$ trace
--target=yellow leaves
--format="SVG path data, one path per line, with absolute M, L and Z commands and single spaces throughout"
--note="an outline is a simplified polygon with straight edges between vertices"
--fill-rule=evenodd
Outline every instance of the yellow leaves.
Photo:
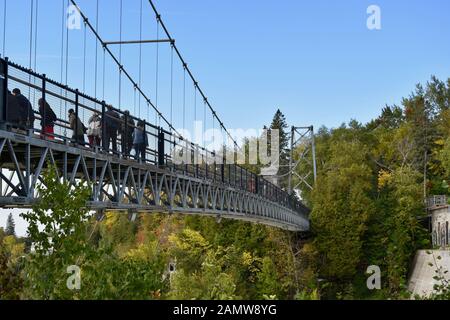
M 242 265 L 250 271 L 253 272 L 258 272 L 259 270 L 260 264 L 262 263 L 262 259 L 260 257 L 252 255 L 250 252 L 246 251 L 245 250 L 242 254 L 241 261 Z
M 250 253 L 246 251 L 245 250 L 242 254 L 242 264 L 247 267 L 251 265 L 253 261 L 253 259 L 251 253 Z
M 178 235 L 172 233 L 169 237 L 169 241 L 177 246 L 180 250 L 191 250 L 200 248 L 201 249 L 206 249 L 209 245 L 208 241 L 197 231 L 192 230 L 188 228 Z
M 6 236 L 3 240 L 3 244 L 8 251 L 10 251 L 12 247 L 12 246 L 16 244 L 16 241 L 14 236 Z
M 383 169 L 379 171 L 378 176 L 378 188 L 379 190 L 385 187 L 389 182 L 392 176 L 392 174 L 388 171 Z
M 15 259 L 20 257 L 24 253 L 25 245 L 24 243 L 17 243 L 16 237 L 12 236 L 6 236 L 3 240 L 2 244 L 8 253 L 10 254 L 12 259 Z
M 440 139 L 435 140 L 434 143 L 436 145 L 440 146 L 444 146 L 445 142 L 445 139 L 440 138 Z
M 154 240 L 153 242 L 142 244 L 140 244 L 135 248 L 128 250 L 126 254 L 125 255 L 125 259 L 129 259 L 135 261 L 150 261 L 157 256 L 157 244 Z
M 105 225 L 107 229 L 111 229 L 118 221 L 119 219 L 119 215 L 118 213 L 113 211 L 108 211 L 110 212 L 106 212 L 105 216 L 104 225 Z

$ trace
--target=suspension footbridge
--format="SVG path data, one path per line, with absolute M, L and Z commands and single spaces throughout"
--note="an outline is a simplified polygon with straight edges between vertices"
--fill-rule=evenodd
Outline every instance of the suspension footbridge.
M 193 214 L 260 223 L 293 231 L 309 231 L 309 209 L 294 196 L 240 165 L 218 160 L 218 151 L 210 151 L 203 145 L 189 141 L 178 132 L 174 124 L 174 58 L 180 63 L 182 79 L 181 91 L 182 121 L 185 126 L 187 114 L 193 113 L 195 120 L 210 115 L 212 127 L 217 126 L 228 140 L 233 142 L 234 153 L 240 147 L 221 120 L 185 61 L 152 1 L 140 0 L 139 40 L 122 40 L 123 1 L 120 0 L 120 41 L 104 41 L 99 24 L 99 0 L 91 18 L 76 1 L 61 0 L 62 6 L 60 77 L 58 81 L 36 70 L 36 53 L 39 42 L 39 1 L 35 0 L 30 5 L 29 63 L 27 67 L 15 63 L 13 56 L 7 58 L 7 41 L 3 38 L 3 53 L 0 64 L 0 208 L 30 208 L 39 198 L 37 187 L 47 166 L 56 166 L 59 180 L 75 184 L 80 181 L 86 181 L 92 189 L 91 198 L 86 205 L 90 210 L 107 210 Z M 162 85 L 158 83 L 161 57 L 157 46 L 154 70 L 156 74 L 154 99 L 150 99 L 150 94 L 144 89 L 142 72 L 145 67 L 142 52 L 142 44 L 160 46 L 167 45 L 170 51 L 170 83 L 169 116 L 161 111 L 158 93 Z M 69 84 L 69 60 L 70 31 L 67 27 L 68 8 L 72 6 L 81 20 L 84 32 L 80 39 L 84 59 L 82 71 L 82 89 L 73 89 Z M 143 130 L 147 144 L 140 158 L 134 159 L 130 153 L 132 143 L 128 138 L 136 129 Z M 118 98 L 116 104 L 106 102 L 109 80 L 106 70 L 107 59 L 117 73 Z M 144 5 L 148 5 L 156 22 L 156 39 L 143 39 Z M 99 143 L 85 142 L 82 128 L 96 114 L 99 119 Z M 138 45 L 137 73 L 130 71 L 124 62 L 122 48 L 126 45 Z M 17 113 L 17 92 L 29 101 L 31 109 L 26 115 Z M 88 54 L 88 33 L 96 44 L 93 53 L 95 62 L 91 71 L 86 61 Z M 180 163 L 174 161 L 173 150 L 181 147 L 191 161 Z M 194 107 L 189 109 L 186 95 L 188 81 L 194 97 Z M 93 90 L 89 95 L 87 82 L 89 70 L 94 73 Z M 5 0 L 4 13 L 4 35 L 14 26 L 6 23 L 7 9 Z M 112 122 L 117 123 L 118 134 L 112 136 L 108 133 Z M 130 100 L 135 112 L 126 111 L 124 107 Z M 132 98 L 127 100 L 127 85 Z M 203 105 L 203 114 L 198 109 L 197 104 Z M 55 114 L 55 119 L 49 120 L 49 113 Z M 114 46 L 120 46 L 117 54 Z M 49 121 L 53 125 L 48 129 Z

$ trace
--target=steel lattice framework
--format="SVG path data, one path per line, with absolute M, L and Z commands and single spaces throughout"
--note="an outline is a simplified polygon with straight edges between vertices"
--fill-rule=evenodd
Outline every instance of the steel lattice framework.
M 92 188 L 92 197 L 87 204 L 88 208 L 95 210 L 126 210 L 137 212 L 152 212 L 196 214 L 261 223 L 293 231 L 306 231 L 310 228 L 306 208 L 304 214 L 293 211 L 280 204 L 269 200 L 257 194 L 235 188 L 222 183 L 181 174 L 152 165 L 140 163 L 78 147 L 40 139 L 36 136 L 0 130 L 0 207 L 29 208 L 39 199 L 36 187 L 43 171 L 50 164 L 58 167 L 58 178 L 74 184 L 82 180 L 88 183 Z

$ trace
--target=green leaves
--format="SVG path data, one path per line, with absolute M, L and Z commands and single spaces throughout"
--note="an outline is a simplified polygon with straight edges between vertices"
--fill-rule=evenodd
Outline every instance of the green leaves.
M 27 297 L 35 299 L 150 299 L 154 298 L 153 293 L 164 288 L 162 276 L 165 264 L 156 251 L 152 250 L 147 251 L 140 247 L 121 256 L 115 250 L 112 245 L 116 244 L 114 238 L 101 241 L 98 247 L 92 242 L 92 237 L 99 227 L 99 223 L 92 219 L 85 205 L 90 196 L 90 188 L 82 182 L 75 186 L 59 181 L 55 168 L 49 167 L 44 174 L 42 182 L 38 188 L 41 199 L 34 207 L 32 211 L 22 215 L 29 224 L 29 233 L 36 251 L 29 255 L 26 267 L 27 277 Z M 69 275 L 66 268 L 72 265 L 78 266 L 81 270 L 81 290 L 70 290 L 66 284 Z M 126 236 L 134 238 L 133 229 L 125 229 L 117 230 L 121 237 Z M 118 212 L 114 214 L 118 221 L 124 221 Z M 149 243 L 148 250 L 152 247 Z M 129 226 L 128 220 L 125 225 Z
M 351 279 L 355 274 L 362 255 L 362 238 L 367 227 L 365 222 L 374 211 L 373 203 L 369 196 L 372 187 L 371 180 L 371 170 L 367 163 L 367 152 L 365 146 L 359 142 L 342 140 L 329 147 L 330 159 L 325 169 L 321 173 L 315 189 L 312 194 L 313 210 L 311 214 L 311 218 L 313 229 L 316 235 L 315 244 L 322 257 L 321 273 L 325 278 Z

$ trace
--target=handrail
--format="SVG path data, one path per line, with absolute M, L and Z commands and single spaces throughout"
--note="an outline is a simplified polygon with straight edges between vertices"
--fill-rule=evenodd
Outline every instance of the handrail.
M 10 70 L 6 72 L 8 79 L 24 86 L 30 90 L 39 90 L 47 102 L 51 99 L 58 99 L 61 105 L 70 104 L 76 106 L 77 117 L 81 116 L 79 110 L 92 113 L 97 112 L 104 119 L 106 106 L 111 107 L 119 116 L 118 120 L 127 133 L 136 128 L 136 122 L 140 120 L 145 123 L 145 134 L 154 140 L 154 148 L 150 148 L 150 139 L 149 145 L 146 149 L 144 162 L 161 165 L 171 170 L 228 185 L 249 192 L 253 193 L 289 208 L 301 215 L 309 210 L 297 199 L 265 179 L 237 164 L 219 164 L 215 161 L 208 163 L 204 160 L 210 157 L 215 157 L 216 153 L 209 151 L 205 148 L 189 141 L 184 141 L 170 132 L 157 125 L 150 123 L 144 119 L 139 119 L 130 113 L 126 113 L 84 93 L 48 78 L 29 69 L 25 68 L 6 59 L 1 59 L 2 64 L 6 63 Z M 202 164 L 173 164 L 172 155 L 167 154 L 165 147 L 168 143 L 172 148 L 181 147 L 188 147 L 192 158 L 196 152 L 201 152 L 198 156 L 203 159 Z M 34 77 L 42 82 L 42 86 L 34 84 L 21 78 L 13 72 L 19 72 L 29 78 Z M 66 132 L 70 128 L 67 119 L 58 119 L 56 126 Z M 117 155 L 123 157 L 131 156 L 131 148 L 126 152 L 118 147 Z M 52 137 L 68 141 L 71 137 L 54 133 Z M 102 146 L 97 146 L 101 152 L 108 152 L 109 148 Z M 41 129 L 32 128 L 34 132 L 44 135 Z M 61 93 L 54 92 L 48 84 L 57 88 Z M 123 146 L 123 135 L 116 140 Z M 134 126 L 129 125 L 127 119 L 131 119 L 135 122 Z M 104 131 L 105 120 L 102 120 L 102 131 Z M 73 94 L 75 100 L 68 96 Z M 92 103 L 95 107 L 87 105 Z
M 447 197 L 446 195 L 435 195 L 427 198 L 426 201 L 427 209 L 429 209 L 429 210 L 438 208 L 448 206 L 448 202 Z

